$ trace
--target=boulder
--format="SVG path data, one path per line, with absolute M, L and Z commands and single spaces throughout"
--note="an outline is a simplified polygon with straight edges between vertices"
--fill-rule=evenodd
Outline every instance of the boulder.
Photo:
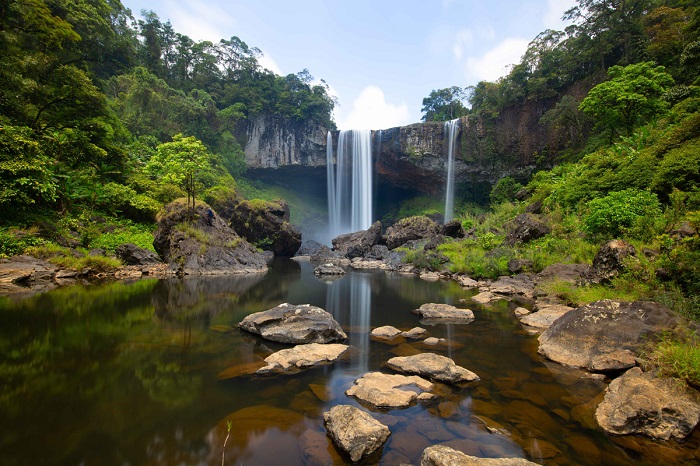
M 257 370 L 258 375 L 273 372 L 298 372 L 298 370 L 318 365 L 335 361 L 348 349 L 347 345 L 337 343 L 333 344 L 329 344 L 309 343 L 311 344 L 298 345 L 293 348 L 285 349 L 279 351 L 265 358 L 267 365 Z
M 636 257 L 636 249 L 630 244 L 622 240 L 613 240 L 604 244 L 600 249 L 594 258 L 592 267 L 589 273 L 590 280 L 595 283 L 604 283 L 609 281 L 625 269 L 625 262 L 628 257 Z
M 576 308 L 568 312 L 557 320 L 539 336 L 539 353 L 552 360 L 566 365 L 599 371 L 619 370 L 619 352 L 626 350 L 636 354 L 651 336 L 673 329 L 684 321 L 665 306 L 652 302 L 625 302 L 609 300 L 602 300 Z M 611 361 L 610 367 L 603 364 L 606 359 Z
M 508 263 L 508 269 L 510 273 L 517 274 L 529 270 L 533 267 L 534 263 L 528 259 L 511 259 Z
M 268 340 L 284 343 L 296 344 L 319 343 L 328 343 L 344 341 L 347 337 L 338 323 L 331 314 L 322 309 L 308 304 L 296 305 L 285 303 L 269 310 L 255 313 L 247 316 L 239 324 L 240 329 L 257 334 Z
M 204 203 L 198 202 L 195 208 L 194 218 L 190 219 L 186 200 L 181 199 L 164 206 L 158 215 L 157 228 L 153 244 L 155 249 L 164 262 L 168 262 L 170 271 L 182 275 L 206 275 L 263 272 L 268 269 L 264 258 L 256 249 L 230 229 L 222 219 Z
M 435 445 L 425 449 L 422 454 L 420 466 L 516 466 L 521 466 L 538 465 L 523 458 L 483 458 L 471 456 L 453 449 L 444 445 Z
M 383 326 L 381 327 L 375 328 L 371 331 L 370 335 L 373 337 L 386 340 L 390 340 L 400 336 L 402 332 L 398 329 L 392 326 Z
M 589 274 L 590 266 L 586 264 L 564 264 L 558 263 L 545 267 L 537 276 L 538 283 L 555 280 L 575 284 L 579 283 Z
M 528 213 L 524 213 L 518 215 L 512 222 L 510 230 L 505 239 L 505 244 L 512 246 L 518 243 L 526 243 L 544 236 L 551 232 L 551 228 L 545 223 L 541 219 L 538 215 Z
M 394 249 L 405 244 L 409 241 L 430 238 L 440 233 L 440 228 L 437 223 L 425 216 L 416 216 L 403 219 L 388 228 L 384 237 L 384 241 L 389 249 Z
M 535 275 L 527 273 L 522 273 L 512 276 L 506 276 L 500 277 L 488 287 L 490 292 L 503 295 L 521 295 L 527 297 L 533 297 L 535 286 Z
M 314 240 L 310 240 L 303 242 L 301 246 L 297 252 L 296 251 L 296 256 L 310 256 L 319 251 L 324 245 Z
M 445 223 L 442 229 L 442 234 L 445 236 L 455 238 L 465 238 L 465 232 L 461 222 L 458 220 L 452 220 L 446 223 Z
M 289 223 L 290 215 L 288 203 L 284 200 L 266 201 L 256 199 L 254 200 L 243 200 L 236 205 L 231 218 L 231 227 L 241 236 L 262 249 L 271 251 L 278 256 L 294 256 L 301 246 L 301 233 Z
M 333 251 L 328 247 L 324 245 L 313 253 L 310 257 L 310 261 L 314 263 L 331 263 L 337 265 L 350 265 L 350 260 L 344 257 L 341 253 L 336 251 Z
M 327 275 L 336 276 L 341 276 L 346 273 L 344 269 L 338 266 L 331 263 L 323 264 L 317 266 L 314 270 L 314 275 L 319 276 L 329 276 Z
M 427 303 L 422 305 L 421 305 L 419 309 L 413 310 L 413 312 L 420 315 L 423 321 L 438 323 L 453 323 L 468 324 L 474 320 L 474 313 L 469 309 L 462 309 L 446 304 Z
M 149 265 L 156 264 L 161 262 L 158 256 L 153 252 L 139 247 L 132 243 L 126 243 L 116 247 L 115 252 L 116 256 L 120 259 L 127 265 Z
M 419 376 L 407 376 L 395 374 L 386 374 L 378 372 L 371 372 L 356 380 L 351 388 L 346 391 L 346 395 L 353 396 L 374 407 L 393 408 L 404 408 L 409 406 L 417 400 L 429 400 L 436 396 L 429 392 L 433 388 L 433 384 Z
M 323 413 L 325 427 L 329 436 L 340 449 L 349 455 L 352 462 L 358 462 L 362 457 L 370 455 L 381 448 L 390 435 L 390 431 L 388 427 L 382 424 L 367 413 L 353 406 L 347 405 L 338 405 Z
M 382 226 L 380 221 L 376 221 L 371 225 L 369 229 L 351 233 L 344 234 L 337 237 L 332 240 L 333 249 L 340 252 L 350 259 L 357 257 L 363 257 L 371 251 L 372 247 L 378 244 L 381 239 Z
M 550 327 L 556 320 L 574 309 L 574 308 L 565 305 L 557 304 L 543 304 L 545 303 L 536 305 L 532 312 L 518 317 L 522 324 L 539 329 L 545 329 Z
M 422 353 L 417 355 L 402 357 L 393 357 L 387 361 L 387 366 L 400 372 L 419 375 L 436 381 L 448 383 L 456 383 L 473 382 L 481 379 L 476 374 L 458 365 L 450 358 L 433 353 Z
M 683 439 L 693 431 L 700 420 L 700 394 L 696 390 L 685 387 L 681 381 L 667 378 L 657 378 L 651 373 L 643 373 L 640 368 L 634 367 L 610 383 L 605 392 L 604 398 L 596 410 L 595 417 L 600 426 L 609 434 L 642 434 L 656 439 L 667 440 L 671 438 Z
M 25 255 L 12 256 L 8 259 L 0 259 L 0 295 L 19 293 L 46 291 L 56 286 L 52 279 L 57 272 L 58 267 L 46 261 Z

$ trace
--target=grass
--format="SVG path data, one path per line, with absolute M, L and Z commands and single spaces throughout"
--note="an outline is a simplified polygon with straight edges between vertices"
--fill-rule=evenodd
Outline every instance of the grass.
M 85 248 L 77 248 L 76 250 L 82 254 L 82 257 L 75 257 L 71 249 L 52 243 L 46 243 L 42 245 L 27 248 L 26 252 L 32 256 L 44 259 L 51 263 L 60 267 L 80 271 L 88 268 L 95 272 L 111 272 L 124 265 L 119 259 L 103 256 L 90 256 Z
M 660 375 L 670 377 L 676 377 L 695 387 L 700 387 L 700 338 L 695 334 L 688 332 L 684 335 L 675 335 L 667 334 L 663 336 L 661 340 L 655 347 L 650 355 L 653 362 L 659 366 L 660 370 Z

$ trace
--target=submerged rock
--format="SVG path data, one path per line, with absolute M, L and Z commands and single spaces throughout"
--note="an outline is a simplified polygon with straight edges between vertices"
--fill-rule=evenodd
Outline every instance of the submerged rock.
M 480 465 L 489 466 L 519 466 L 538 465 L 523 458 L 483 458 L 471 456 L 453 449 L 444 445 L 435 445 L 424 449 L 421 459 L 420 466 L 476 466 Z
M 335 361 L 348 349 L 348 346 L 343 344 L 326 344 L 312 343 L 310 344 L 298 345 L 293 348 L 280 350 L 264 359 L 267 365 L 257 370 L 258 374 L 274 372 L 296 372 L 301 369 Z
M 479 376 L 472 372 L 458 365 L 450 358 L 433 353 L 423 353 L 414 356 L 396 357 L 389 359 L 387 366 L 395 370 L 406 373 L 419 375 L 436 381 L 450 383 L 457 383 L 472 382 L 480 380 Z
M 408 407 L 417 400 L 429 400 L 435 396 L 429 392 L 433 387 L 432 383 L 418 376 L 391 375 L 378 372 L 371 372 L 356 380 L 354 385 L 346 391 L 346 395 L 355 397 L 375 407 L 394 408 Z
M 338 405 L 323 414 L 325 426 L 329 436 L 339 448 L 348 454 L 353 462 L 359 461 L 362 457 L 370 455 L 381 448 L 391 433 L 388 427 L 376 420 L 370 415 L 353 406 L 347 405 Z
M 239 328 L 259 335 L 268 340 L 284 343 L 298 344 L 315 343 L 329 343 L 343 341 L 348 337 L 331 314 L 322 309 L 308 304 L 300 305 L 293 305 L 285 303 L 272 309 L 252 314 L 244 318 L 239 324 Z
M 658 439 L 667 440 L 672 437 L 682 439 L 693 431 L 700 420 L 700 394 L 695 390 L 687 388 L 678 380 L 663 378 L 656 378 L 652 373 L 643 373 L 640 368 L 635 367 L 611 382 L 605 392 L 604 398 L 598 407 L 595 414 L 597 422 L 607 432 L 613 434 L 641 434 Z
M 446 304 L 427 303 L 420 306 L 420 308 L 413 311 L 415 313 L 419 314 L 423 320 L 421 321 L 436 323 L 455 323 L 468 324 L 474 320 L 474 313 L 469 309 L 462 309 Z
M 640 301 L 632 302 L 625 302 L 609 300 L 602 300 L 579 307 L 568 312 L 557 320 L 540 335 L 538 352 L 551 360 L 567 365 L 601 371 L 620 369 L 616 356 L 621 351 L 627 350 L 635 354 L 651 335 L 657 335 L 667 330 L 672 330 L 684 321 L 668 308 L 657 303 Z M 603 364 L 607 358 L 611 361 L 610 366 Z

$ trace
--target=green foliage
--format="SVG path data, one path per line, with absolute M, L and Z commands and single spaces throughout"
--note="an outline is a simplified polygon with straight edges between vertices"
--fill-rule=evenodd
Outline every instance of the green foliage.
M 466 274 L 473 278 L 479 279 L 484 278 L 492 279 L 509 274 L 508 267 L 508 261 L 513 258 L 513 254 L 512 250 L 498 248 L 489 250 L 485 249 L 479 245 L 478 241 L 467 240 L 446 243 L 438 247 L 438 251 L 448 258 L 447 268 L 450 272 Z
M 115 225 L 109 227 L 109 231 L 103 231 L 97 234 L 94 239 L 90 242 L 90 247 L 104 249 L 108 254 L 113 254 L 116 248 L 121 245 L 127 243 L 131 243 L 141 248 L 155 252 L 153 247 L 154 231 L 153 225 L 133 223 L 128 221 L 122 221 Z
M 493 187 L 490 194 L 490 200 L 492 205 L 497 205 L 506 202 L 511 202 L 515 200 L 515 195 L 523 186 L 517 182 L 510 176 L 507 176 L 500 179 Z
M 0 231 L 0 258 L 5 258 L 24 253 L 28 248 L 44 244 L 45 240 L 39 237 L 35 234 L 31 232 L 7 229 L 3 227 Z
M 660 375 L 667 377 L 676 377 L 695 387 L 700 387 L 700 341 L 697 335 L 690 332 L 684 335 L 678 335 L 666 334 L 656 345 L 651 352 L 650 356 L 654 363 L 660 367 Z
M 591 200 L 586 204 L 587 212 L 583 219 L 584 230 L 593 237 L 607 239 L 621 237 L 624 233 L 634 238 L 648 238 L 653 237 L 658 229 L 657 225 L 661 218 L 661 210 L 657 195 L 650 192 L 633 189 L 628 189 L 623 191 L 613 192 L 604 197 Z
M 89 256 L 87 249 L 77 249 L 81 256 L 77 258 L 70 249 L 55 244 L 47 243 L 42 245 L 30 247 L 26 249 L 27 253 L 33 256 L 45 259 L 59 267 L 71 269 L 77 271 L 81 271 L 85 269 L 89 269 L 93 272 L 112 272 L 123 265 L 118 259 L 104 256 Z
M 452 87 L 438 90 L 432 90 L 429 96 L 423 99 L 422 104 L 423 106 L 421 110 L 424 114 L 421 119 L 424 121 L 449 121 L 465 115 L 469 112 L 462 102 L 466 97 L 466 93 L 464 89 L 453 85 Z
M 625 131 L 622 135 L 631 135 L 636 127 L 662 114 L 668 107 L 668 103 L 662 99 L 663 95 L 674 83 L 672 76 L 665 72 L 665 67 L 657 66 L 652 62 L 642 62 L 625 66 L 613 66 L 608 71 L 609 80 L 594 87 L 583 100 L 579 107 L 583 112 L 595 118 L 599 127 L 610 132 L 610 138 L 617 136 L 620 128 Z
M 51 158 L 46 155 L 40 139 L 31 129 L 24 127 L 5 126 L 0 128 L 0 209 L 6 210 L 15 209 L 23 210 L 28 207 L 37 203 L 52 203 L 58 197 L 58 184 L 55 177 Z

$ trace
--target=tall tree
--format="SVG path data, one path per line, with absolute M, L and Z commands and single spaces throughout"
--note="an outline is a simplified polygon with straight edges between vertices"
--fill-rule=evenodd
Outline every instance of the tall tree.
M 467 114 L 469 110 L 463 105 L 463 101 L 466 97 L 465 89 L 455 86 L 442 89 L 432 90 L 429 96 L 423 99 L 422 104 L 423 106 L 421 110 L 424 114 L 421 119 L 424 121 L 448 121 Z

